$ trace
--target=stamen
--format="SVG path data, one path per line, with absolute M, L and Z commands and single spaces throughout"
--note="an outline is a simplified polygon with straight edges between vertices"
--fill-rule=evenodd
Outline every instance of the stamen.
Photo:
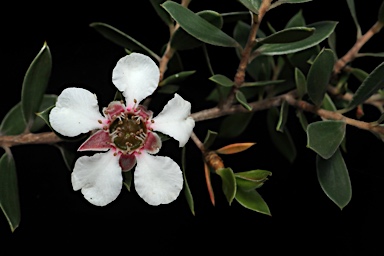
M 100 120 L 97 121 L 101 124 L 102 124 L 102 121 Z

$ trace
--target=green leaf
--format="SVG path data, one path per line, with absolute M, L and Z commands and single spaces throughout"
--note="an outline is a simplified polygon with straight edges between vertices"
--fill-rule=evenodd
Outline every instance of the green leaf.
M 239 188 L 246 191 L 254 190 L 255 189 L 261 187 L 268 178 L 268 176 L 270 176 L 273 174 L 269 171 L 264 170 L 256 169 L 258 170 L 254 170 L 243 172 L 241 172 L 235 173 L 236 182 L 238 187 Z
M 350 202 L 352 195 L 352 191 L 349 174 L 343 158 L 341 154 L 340 150 L 337 150 L 333 156 L 328 159 L 324 159 L 319 156 L 316 157 L 317 176 L 321 187 L 325 193 L 336 205 L 342 209 Z
M 268 206 L 264 200 L 261 196 L 257 191 L 257 190 L 246 191 L 238 188 L 235 197 L 235 199 L 244 207 L 251 210 L 264 214 L 271 216 L 271 214 Z
M 295 69 L 295 82 L 299 99 L 300 99 L 307 93 L 306 78 L 302 71 L 300 69 L 296 68 Z
M 361 82 L 363 82 L 369 75 L 368 73 L 363 70 L 356 68 L 351 68 L 350 72 Z
M 313 0 L 278 0 L 278 2 L 283 3 L 295 4 L 309 2 Z
M 169 76 L 159 83 L 159 86 L 162 86 L 173 83 L 178 83 L 183 81 L 192 75 L 197 71 L 194 70 L 192 71 L 182 71 L 180 72 Z
M 182 28 L 178 28 L 173 34 L 171 40 L 171 47 L 174 49 L 179 51 L 192 49 L 200 46 L 204 44 L 202 41 L 192 36 Z M 221 29 L 223 24 L 223 20 L 222 16 L 218 13 L 213 11 L 208 10 L 204 10 L 195 14 L 199 16 L 213 25 L 219 29 Z
M 356 13 L 354 0 L 347 0 L 348 7 L 349 9 L 354 22 L 357 30 L 357 37 L 358 39 L 361 35 L 361 29 L 359 23 L 357 19 Z
M 263 0 L 239 0 L 239 2 L 243 4 L 247 9 L 255 14 L 257 14 L 259 13 L 259 9 L 261 5 L 262 1 Z
M 209 149 L 212 145 L 216 138 L 218 134 L 219 133 L 209 130 L 208 130 L 203 144 L 205 149 Z
M 15 106 L 11 108 L 3 119 L 0 128 L 0 134 L 3 135 L 17 135 L 22 133 L 25 131 L 26 125 L 25 121 L 22 114 L 21 104 L 20 102 L 15 105 Z
M 222 189 L 224 193 L 229 204 L 230 205 L 235 197 L 236 191 L 236 181 L 235 176 L 231 168 L 224 168 L 216 170 L 216 173 L 221 177 L 222 181 Z
M 51 73 L 52 63 L 51 54 L 48 46 L 45 42 L 44 45 L 40 51 L 30 65 L 24 77 L 21 95 L 21 106 L 24 119 L 28 130 L 32 125 L 32 124 L 35 119 L 35 114 L 38 110 L 43 98 L 44 93 L 47 87 Z
M 336 58 L 337 57 L 336 44 L 336 33 L 335 31 L 328 37 L 327 41 L 330 48 L 335 54 Z
M 379 9 L 378 16 L 378 21 L 382 23 L 384 23 L 384 3 L 383 1 Z
M 19 226 L 20 220 L 20 206 L 18 188 L 18 182 L 16 169 L 14 160 L 11 153 L 9 152 L 3 154 L 0 160 L 0 207 L 7 220 L 12 232 Z
M 344 138 L 346 129 L 346 124 L 344 121 L 336 120 L 328 120 L 324 121 L 320 121 L 314 122 L 308 125 L 307 130 L 307 147 L 311 149 L 325 159 L 329 159 L 336 151 L 340 145 Z
M 247 100 L 243 92 L 239 90 L 237 92 L 236 90 L 236 94 L 235 96 L 238 102 L 244 107 L 248 110 L 251 111 L 252 109 L 252 107 L 248 105 Z
M 7 114 L 2 121 L 0 128 L 0 134 L 5 135 L 16 135 L 20 134 L 24 132 L 26 128 L 26 124 L 22 115 L 21 102 L 17 103 Z M 39 108 L 39 111 L 43 111 L 45 109 L 50 105 L 55 104 L 57 96 L 55 95 L 49 95 L 45 94 L 43 98 L 42 102 Z M 38 118 L 35 119 L 31 128 L 31 132 L 35 132 L 42 128 L 46 123 L 42 120 Z M 36 114 L 39 116 L 39 113 Z
M 323 21 L 310 24 L 306 26 L 306 27 L 315 29 L 314 33 L 310 36 L 300 41 L 290 43 L 280 44 L 265 44 L 259 47 L 256 51 L 264 55 L 281 55 L 286 54 L 293 53 L 307 49 L 317 45 L 329 36 L 334 30 L 338 22 L 332 21 Z
M 125 171 L 127 172 L 122 172 L 123 176 L 123 183 L 126 188 L 130 193 L 131 189 L 130 191 L 131 188 L 133 176 L 132 178 L 132 171 Z
M 166 85 L 165 85 L 159 88 L 157 92 L 159 93 L 168 94 L 173 94 L 179 90 L 180 88 L 180 86 L 178 85 L 168 84 Z
M 183 29 L 191 35 L 200 40 L 206 43 L 218 46 L 229 47 L 239 47 L 238 43 L 231 37 L 229 36 L 221 30 L 193 12 L 177 3 L 172 1 L 166 1 L 162 6 Z
M 160 18 L 164 21 L 166 25 L 173 25 L 173 22 L 169 14 L 162 8 L 161 9 L 161 4 L 167 0 L 150 0 L 151 3 L 154 9 Z
M 278 84 L 283 83 L 286 81 L 284 80 L 267 80 L 269 81 L 264 81 L 250 82 L 246 82 L 241 85 L 241 88 L 248 87 L 258 87 L 270 85 L 274 85 Z
M 68 170 L 71 171 L 73 170 L 75 162 L 77 157 L 75 151 L 68 148 L 65 144 L 61 143 L 56 143 L 52 145 L 59 149 L 60 152 L 62 156 L 64 162 Z
M 288 115 L 289 105 L 286 101 L 283 101 L 281 106 L 280 109 L 280 113 L 278 121 L 276 128 L 276 130 L 280 132 L 284 132 L 285 126 L 287 119 Z
M 376 67 L 362 83 L 356 91 L 348 107 L 349 108 L 353 108 L 362 103 L 369 98 L 372 94 L 376 92 L 380 89 L 384 88 L 384 62 L 383 62 L 378 66 Z
M 323 100 L 322 107 L 323 109 L 331 111 L 336 111 L 337 109 L 330 96 L 326 93 L 325 92 L 325 96 Z
M 242 133 L 243 133 L 246 128 L 250 122 L 253 116 L 254 112 L 250 112 L 252 113 L 238 113 L 230 115 L 224 118 L 220 126 L 219 132 L 218 133 L 220 137 L 227 138 L 233 138 L 238 136 Z
M 302 10 L 299 10 L 287 23 L 285 27 L 285 28 L 298 27 L 305 26 L 306 24 L 305 20 L 302 14 Z
M 184 146 L 182 149 L 182 168 L 184 183 L 184 187 L 183 187 L 186 199 L 190 209 L 193 215 L 195 215 L 194 204 L 194 202 L 192 194 L 189 186 L 187 181 L 186 174 L 186 149 Z
M 279 110 L 275 107 L 268 109 L 267 120 L 268 129 L 272 142 L 283 156 L 291 163 L 296 159 L 297 153 L 296 148 L 288 129 L 286 128 L 284 129 L 284 133 L 278 132 L 276 129 L 279 116 Z
M 223 19 L 224 23 L 237 22 L 241 20 L 246 20 L 251 18 L 250 13 L 247 11 L 238 11 L 240 12 L 235 12 L 221 13 L 221 15 Z
M 39 108 L 39 112 L 35 115 L 42 117 L 38 114 L 43 113 L 40 111 L 43 111 L 52 106 L 55 105 L 58 96 L 57 95 L 49 94 L 51 95 L 45 94 L 43 98 L 43 100 Z M 31 128 L 31 132 L 36 132 L 38 131 L 46 125 L 46 121 L 40 118 L 36 118 Z
M 131 51 L 143 51 L 147 53 L 153 57 L 157 60 L 160 60 L 160 57 L 148 48 L 133 38 L 119 30 L 107 24 L 100 22 L 95 22 L 90 24 L 90 27 L 94 28 L 94 29 L 107 39 L 114 43 Z
M 277 32 L 267 37 L 259 39 L 258 42 L 262 44 L 282 44 L 296 42 L 304 39 L 307 38 L 313 34 L 315 30 L 314 28 L 302 27 L 294 27 L 292 28 L 288 28 Z
M 227 77 L 223 75 L 219 74 L 216 74 L 212 76 L 208 79 L 222 86 L 227 87 L 232 87 L 234 85 L 234 81 L 233 81 Z
M 370 53 L 366 52 L 368 53 L 359 53 L 357 57 L 384 57 L 384 52 L 380 52 Z
M 299 120 L 300 123 L 302 127 L 305 132 L 307 131 L 308 123 L 308 122 L 305 115 L 304 114 L 302 110 L 297 109 L 296 111 L 296 115 Z
M 316 106 L 320 106 L 323 100 L 327 87 L 329 83 L 335 61 L 335 56 L 332 50 L 328 49 L 323 49 L 317 56 L 314 61 L 308 73 L 307 78 L 307 86 L 308 94 L 310 98 Z

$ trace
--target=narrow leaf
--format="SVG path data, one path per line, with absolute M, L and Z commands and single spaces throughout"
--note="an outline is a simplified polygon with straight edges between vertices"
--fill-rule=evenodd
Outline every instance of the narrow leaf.
M 1 123 L 0 130 L 0 134 L 3 135 L 17 135 L 22 133 L 25 131 L 26 125 L 25 121 L 22 114 L 21 104 L 20 102 L 10 109 L 3 119 Z
M 252 107 L 248 105 L 247 100 L 244 94 L 239 89 L 237 92 L 236 90 L 236 95 L 235 95 L 238 102 L 244 107 L 248 110 L 251 111 L 252 109 Z
M 305 26 L 306 24 L 305 20 L 302 13 L 302 10 L 299 10 L 287 23 L 285 27 L 285 28 L 298 27 Z
M 307 38 L 313 34 L 315 30 L 314 28 L 302 27 L 295 27 L 291 28 L 288 28 L 277 32 L 267 37 L 259 39 L 258 42 L 262 44 L 279 44 L 290 43 L 302 40 L 306 38 Z
M 280 108 L 280 112 L 278 122 L 276 128 L 276 130 L 280 132 L 284 132 L 285 126 L 287 119 L 288 116 L 289 104 L 285 101 L 284 100 Z
M 349 105 L 349 109 L 355 107 L 360 104 L 361 104 L 367 99 L 374 93 L 380 89 L 384 88 L 384 62 L 383 62 L 378 66 L 376 67 L 362 83 L 358 89 L 356 91 Z
M 133 177 L 132 176 L 132 172 L 130 171 L 126 171 L 128 172 L 122 172 L 123 178 L 123 183 L 127 190 L 130 192 Z
M 310 36 L 300 41 L 290 43 L 280 44 L 265 44 L 259 47 L 256 51 L 264 55 L 281 55 L 286 54 L 293 53 L 307 49 L 317 45 L 328 37 L 334 30 L 338 22 L 332 21 L 323 21 L 310 24 L 306 26 L 306 27 L 315 29 L 314 33 Z
M 264 214 L 271 216 L 270 210 L 268 206 L 264 200 L 261 196 L 257 191 L 258 190 L 245 191 L 239 188 L 236 192 L 235 199 L 244 207 L 251 210 Z
M 16 169 L 14 160 L 10 152 L 3 154 L 0 160 L 0 207 L 7 220 L 9 225 L 12 232 L 19 226 L 20 220 L 20 206 L 18 188 L 18 182 Z
M 297 109 L 296 112 L 296 116 L 297 116 L 302 127 L 305 132 L 307 131 L 308 123 L 307 119 L 302 110 Z
M 216 170 L 216 173 L 221 177 L 222 181 L 222 188 L 223 192 L 225 195 L 230 206 L 235 197 L 237 185 L 236 187 L 236 180 L 233 172 L 231 168 L 223 168 L 221 169 Z
M 261 5 L 262 0 L 239 0 L 239 2 L 243 4 L 248 10 L 255 14 L 257 14 L 259 13 L 259 9 Z
M 242 134 L 247 127 L 251 120 L 253 116 L 254 112 L 249 112 L 251 113 L 238 113 L 230 115 L 226 117 L 225 117 L 220 126 L 220 129 L 218 133 L 220 137 L 229 138 L 233 138 Z
M 268 178 L 268 176 L 272 175 L 273 174 L 269 171 L 257 169 L 255 170 L 248 171 L 244 172 L 241 172 L 235 173 L 236 180 L 238 188 L 248 191 L 251 190 L 261 187 Z
M 216 150 L 215 151 L 216 153 L 221 154 L 233 154 L 238 153 L 244 151 L 252 146 L 256 144 L 257 143 L 235 143 L 223 147 Z
M 144 51 L 153 57 L 157 60 L 160 60 L 160 57 L 148 48 L 133 38 L 119 30 L 107 24 L 99 22 L 95 22 L 90 24 L 90 27 L 94 28 L 94 29 L 107 39 L 114 43 L 131 51 L 142 50 Z
M 205 162 L 204 165 L 204 170 L 206 183 L 210 199 L 213 206 L 215 205 L 215 199 L 214 192 L 212 187 L 210 174 L 210 170 L 207 164 Z
M 75 162 L 77 158 L 76 154 L 74 150 L 68 148 L 65 144 L 61 143 L 56 143 L 52 145 L 59 149 L 65 164 L 68 170 L 71 171 L 73 170 Z
M 232 87 L 234 84 L 234 82 L 230 79 L 224 75 L 216 74 L 212 76 L 208 79 L 222 86 L 227 87 Z
M 280 84 L 285 82 L 285 80 L 270 80 L 268 81 L 264 81 L 250 82 L 246 82 L 241 85 L 242 89 L 244 87 L 259 87 L 263 86 L 272 85 Z
M 368 73 L 363 70 L 356 68 L 351 68 L 351 71 L 350 69 L 351 74 L 355 76 L 360 82 L 363 82 L 369 75 Z
M 21 105 L 21 102 L 19 102 L 11 109 L 3 119 L 0 128 L 0 134 L 7 135 L 16 135 L 20 134 L 24 132 L 26 128 L 26 124 L 23 117 Z M 39 111 L 43 111 L 50 105 L 54 105 L 57 97 L 56 95 L 44 95 L 42 102 L 39 108 Z M 31 128 L 31 132 L 35 132 L 42 128 L 45 124 L 45 122 L 39 118 L 35 119 Z M 39 113 L 35 114 L 39 116 Z
M 166 85 L 165 85 L 161 87 L 160 86 L 157 92 L 159 93 L 166 94 L 173 94 L 179 90 L 180 88 L 180 86 L 178 85 L 168 84 Z
M 173 83 L 178 83 L 183 81 L 192 75 L 197 71 L 194 70 L 192 71 L 182 71 L 178 73 L 171 75 L 167 77 L 162 81 L 159 84 L 159 86 L 162 86 Z
M 323 49 L 317 56 L 314 61 L 308 73 L 307 80 L 307 86 L 308 94 L 311 99 L 315 105 L 320 106 L 323 100 L 326 90 L 329 83 L 335 61 L 335 57 L 333 52 L 329 49 Z
M 325 193 L 336 205 L 342 209 L 350 202 L 352 195 L 352 191 L 350 179 L 346 165 L 339 149 L 331 158 L 327 159 L 323 159 L 318 155 L 316 159 L 317 175 L 319 182 L 321 187 Z
M 286 128 L 283 133 L 276 131 L 276 128 L 279 116 L 279 111 L 278 109 L 274 107 L 275 108 L 270 108 L 268 111 L 267 118 L 267 122 L 269 134 L 271 139 L 273 143 L 282 155 L 291 163 L 295 160 L 297 153 L 296 148 L 288 129 Z
M 171 47 L 177 51 L 186 50 L 192 49 L 203 45 L 205 43 L 191 35 L 182 28 L 178 28 L 173 34 L 171 40 Z M 223 20 L 222 16 L 218 13 L 214 11 L 208 10 L 204 10 L 195 14 L 199 16 L 219 29 L 221 29 L 223 25 Z
M 384 3 L 383 1 L 379 9 L 378 16 L 378 21 L 384 24 Z
M 295 82 L 297 90 L 298 96 L 300 99 L 307 93 L 307 89 L 306 80 L 305 76 L 301 70 L 297 68 L 295 68 Z
M 216 138 L 218 134 L 219 133 L 209 130 L 208 131 L 203 144 L 205 149 L 209 149 L 212 145 Z
M 150 2 L 152 5 L 154 9 L 158 15 L 164 22 L 165 24 L 169 26 L 169 25 L 173 25 L 173 22 L 171 18 L 167 12 L 162 8 L 161 9 L 161 4 L 167 0 L 150 0 Z
M 190 34 L 196 38 L 206 43 L 218 46 L 229 47 L 238 47 L 238 43 L 231 37 L 229 36 L 221 30 L 183 6 L 175 2 L 171 1 L 166 1 L 162 6 L 183 29 Z
M 356 13 L 354 0 L 347 0 L 348 7 L 349 9 L 354 22 L 357 30 L 357 37 L 358 39 L 361 35 L 361 29 L 359 23 L 357 19 L 357 17 Z
M 325 121 L 319 121 L 309 124 L 307 128 L 307 147 L 313 150 L 323 158 L 326 159 L 330 158 L 336 151 L 340 145 L 344 138 L 346 129 L 346 124 L 344 121 L 334 120 L 329 120 Z
M 51 54 L 48 46 L 45 42 L 44 45 L 40 51 L 32 62 L 27 71 L 24 78 L 23 83 L 21 95 L 21 106 L 24 119 L 28 129 L 30 128 L 35 118 L 35 114 L 38 110 L 43 98 L 44 93 L 47 87 L 51 73 L 52 63 Z
M 190 209 L 193 215 L 195 215 L 194 202 L 193 198 L 189 185 L 187 181 L 186 174 L 186 149 L 184 146 L 182 149 L 182 169 L 184 181 L 184 186 L 183 188 L 186 199 Z
M 35 114 L 37 115 L 38 117 L 40 112 L 43 111 L 52 106 L 55 105 L 57 99 L 57 95 L 49 94 L 45 94 L 43 98 L 42 102 L 38 110 L 39 112 Z M 32 131 L 30 132 L 36 132 L 38 131 L 46 125 L 46 123 L 43 119 L 39 118 L 36 118 L 30 130 Z

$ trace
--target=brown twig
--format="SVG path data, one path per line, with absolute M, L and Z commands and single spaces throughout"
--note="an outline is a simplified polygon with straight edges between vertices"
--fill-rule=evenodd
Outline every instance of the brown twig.
M 7 148 L 18 145 L 33 144 L 53 144 L 62 141 L 62 139 L 58 137 L 55 133 L 51 132 L 45 132 L 41 133 L 29 133 L 17 135 L 11 136 L 13 135 L 5 136 L 0 136 L 0 146 L 4 148 Z
M 374 35 L 379 32 L 384 25 L 384 24 L 380 22 L 376 22 L 365 34 L 358 38 L 352 48 L 342 57 L 335 63 L 334 68 L 334 73 L 337 74 L 349 63 L 355 59 L 357 57 L 360 50 L 369 39 Z

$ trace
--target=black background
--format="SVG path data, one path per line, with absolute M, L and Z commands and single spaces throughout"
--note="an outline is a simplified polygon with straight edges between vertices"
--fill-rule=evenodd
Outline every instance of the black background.
M 129 192 L 123 188 L 119 197 L 106 207 L 97 207 L 88 203 L 79 191 L 73 192 L 70 180 L 70 171 L 66 168 L 58 150 L 50 145 L 19 146 L 12 148 L 18 173 L 22 216 L 20 226 L 12 234 L 4 216 L 0 215 L 0 255 L 6 247 L 12 251 L 49 252 L 103 249 L 132 253 L 155 253 L 162 255 L 169 253 L 238 251 L 257 255 L 263 253 L 286 253 L 309 255 L 324 253 L 328 255 L 377 255 L 381 251 L 383 223 L 383 144 L 368 132 L 347 127 L 347 152 L 344 156 L 350 173 L 353 190 L 352 202 L 342 211 L 326 197 L 316 180 L 315 154 L 306 147 L 306 136 L 295 119 L 289 119 L 288 124 L 298 149 L 298 157 L 292 165 L 272 146 L 267 132 L 264 112 L 256 113 L 250 126 L 241 137 L 229 140 L 219 139 L 212 147 L 217 148 L 233 142 L 258 142 L 255 146 L 238 155 L 223 157 L 226 165 L 237 171 L 264 169 L 272 171 L 273 175 L 259 191 L 270 207 L 272 218 L 246 209 L 234 201 L 230 207 L 222 194 L 220 177 L 212 176 L 216 199 L 216 206 L 211 205 L 205 184 L 203 166 L 200 153 L 191 141 L 187 145 L 187 177 L 194 197 L 196 216 L 192 215 L 183 194 L 173 203 L 156 207 L 147 205 L 133 190 Z M 2 79 L 0 99 L 0 117 L 19 101 L 23 77 L 30 64 L 45 42 L 49 45 L 53 61 L 52 75 L 47 93 L 57 94 L 70 85 L 82 87 L 97 93 L 100 106 L 106 106 L 114 96 L 115 89 L 111 81 L 111 72 L 118 59 L 125 55 L 124 50 L 104 38 L 88 25 L 92 22 L 105 22 L 130 35 L 158 54 L 168 39 L 168 29 L 157 16 L 149 1 L 108 2 L 86 4 L 63 2 L 47 4 L 39 2 L 26 5 L 12 4 L 3 9 L 2 22 Z M 268 13 L 261 29 L 267 32 L 266 20 L 279 31 L 289 19 L 302 8 L 307 24 L 323 20 L 340 21 L 336 28 L 338 56 L 342 56 L 355 43 L 356 31 L 345 1 L 315 1 L 298 5 L 284 5 Z M 202 49 L 181 52 L 185 69 L 198 71 L 182 88 L 180 95 L 192 103 L 192 113 L 214 105 L 202 102 L 212 88 Z M 231 77 L 235 74 L 238 63 L 233 49 L 208 46 L 215 72 Z M 363 33 L 374 24 L 381 1 L 357 1 L 356 7 Z M 236 1 L 209 1 L 193 0 L 189 6 L 194 12 L 209 8 L 218 12 L 245 11 L 244 7 Z M 171 157 L 180 164 L 181 151 L 175 141 L 166 141 L 160 153 Z M 220 119 L 196 123 L 195 133 L 203 140 L 208 129 L 217 131 Z M 383 52 L 383 31 L 363 47 L 362 52 Z M 370 73 L 383 59 L 365 57 L 357 60 L 354 65 Z M 150 108 L 156 113 L 160 111 L 171 96 L 155 97 Z M 372 121 L 380 115 L 376 110 L 367 106 L 363 120 Z M 231 35 L 234 24 L 225 24 L 224 31 Z

